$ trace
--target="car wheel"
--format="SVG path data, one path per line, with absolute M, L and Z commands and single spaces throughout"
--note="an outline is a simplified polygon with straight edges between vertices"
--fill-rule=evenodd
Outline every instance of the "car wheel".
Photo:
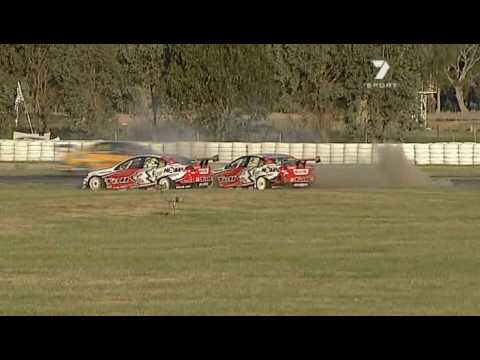
M 261 190 L 265 190 L 269 188 L 269 180 L 264 177 L 259 177 L 256 181 L 256 189 Z
M 89 187 L 92 191 L 97 191 L 101 190 L 105 188 L 105 184 L 102 178 L 97 176 L 95 176 L 91 178 L 88 183 Z
M 167 177 L 165 177 L 158 180 L 156 188 L 159 190 L 169 190 L 173 188 L 173 184 L 171 180 Z

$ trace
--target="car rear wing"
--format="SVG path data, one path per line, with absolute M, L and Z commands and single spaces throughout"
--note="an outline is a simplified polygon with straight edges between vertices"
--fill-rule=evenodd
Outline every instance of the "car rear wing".
M 311 162 L 320 163 L 321 161 L 321 160 L 320 156 L 318 156 L 314 158 L 300 159 L 299 160 L 299 161 L 307 163 L 305 162 Z
M 219 161 L 219 157 L 220 156 L 216 155 L 212 157 L 199 158 L 195 158 L 194 161 L 200 162 L 201 167 L 205 167 L 208 165 L 209 161 L 211 161 L 215 162 Z
M 314 158 L 306 158 L 291 160 L 285 160 L 288 162 L 292 162 L 296 163 L 297 167 L 299 165 L 305 166 L 307 162 L 312 162 L 319 163 L 321 162 L 321 158 L 318 156 Z

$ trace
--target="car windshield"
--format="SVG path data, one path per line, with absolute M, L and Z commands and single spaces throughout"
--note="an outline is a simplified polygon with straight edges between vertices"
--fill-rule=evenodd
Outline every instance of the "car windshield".
M 116 167 L 116 170 L 124 170 L 128 169 L 130 165 L 132 162 L 132 160 L 127 160 Z
M 115 170 L 119 170 L 136 169 L 140 169 L 144 167 L 145 159 L 144 157 L 139 157 L 127 160 L 116 167 Z
M 289 165 L 296 165 L 299 160 L 292 157 L 290 157 L 286 158 L 279 159 L 280 161 L 280 163 L 278 164 Z
M 132 162 L 128 168 L 131 169 L 140 169 L 144 167 L 145 158 L 141 157 L 140 158 L 136 158 L 132 160 Z
M 242 157 L 229 164 L 226 168 L 234 168 L 245 167 L 247 163 L 248 157 Z

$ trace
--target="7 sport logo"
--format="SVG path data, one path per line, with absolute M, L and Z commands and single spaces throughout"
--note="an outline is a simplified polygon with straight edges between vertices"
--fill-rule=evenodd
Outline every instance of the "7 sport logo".
M 390 68 L 389 64 L 386 61 L 382 60 L 372 60 L 373 66 L 379 69 L 379 70 L 375 78 L 375 80 L 383 80 Z
M 375 82 L 369 82 L 364 84 L 368 89 L 377 88 L 385 89 L 388 88 L 396 88 L 399 84 L 395 82 L 383 82 L 383 80 L 389 71 L 391 66 L 384 60 L 370 60 L 374 67 L 378 69 L 378 71 L 375 76 Z

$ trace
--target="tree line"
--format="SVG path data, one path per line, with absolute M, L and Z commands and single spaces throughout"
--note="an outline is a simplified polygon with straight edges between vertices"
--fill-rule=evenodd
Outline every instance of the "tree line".
M 361 139 L 366 132 L 373 138 L 382 140 L 388 126 L 405 132 L 418 126 L 418 91 L 431 87 L 441 89 L 443 102 L 455 110 L 467 112 L 474 107 L 479 81 L 480 48 L 478 44 L 330 44 L 326 45 L 292 44 L 127 44 L 104 45 L 83 44 L 0 44 L 0 105 L 2 136 L 13 130 L 17 81 L 20 81 L 28 109 L 35 121 L 37 130 L 42 133 L 49 129 L 56 115 L 64 128 L 78 136 L 99 136 L 111 127 L 110 119 L 117 113 L 134 114 L 147 111 L 150 124 L 155 129 L 165 116 L 177 123 L 207 132 L 215 139 L 231 139 L 237 133 L 265 120 L 268 114 L 275 112 L 308 114 L 312 130 L 322 130 L 331 121 L 342 122 L 350 139 Z M 372 64 L 372 60 L 386 60 L 391 68 L 381 81 L 373 79 L 378 71 Z M 384 83 L 397 85 L 387 88 Z

